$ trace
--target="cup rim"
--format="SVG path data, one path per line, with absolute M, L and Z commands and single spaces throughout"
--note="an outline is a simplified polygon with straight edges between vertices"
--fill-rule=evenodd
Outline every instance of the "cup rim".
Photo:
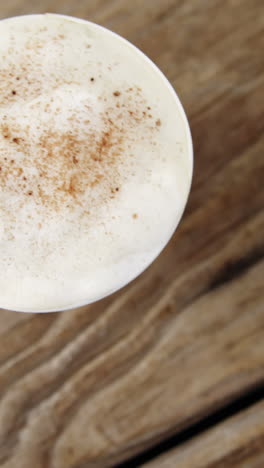
M 59 307 L 54 309 L 28 310 L 23 308 L 15 309 L 3 307 L 0 307 L 10 311 L 21 313 L 50 313 L 61 312 L 90 305 L 106 298 L 116 292 L 122 289 L 132 282 L 146 270 L 147 270 L 163 251 L 174 234 L 181 220 L 189 198 L 193 177 L 194 154 L 192 137 L 189 123 L 182 103 L 176 91 L 165 75 L 155 63 L 140 49 L 124 37 L 113 31 L 97 23 L 81 18 L 63 14 L 46 12 L 45 13 L 18 15 L 1 19 L 0 22 L 31 17 L 33 19 L 37 17 L 48 16 L 61 18 L 76 23 L 87 24 L 94 29 L 103 31 L 111 36 L 115 36 L 118 41 L 122 42 L 147 63 L 150 69 L 152 69 L 164 84 L 176 103 L 178 111 L 183 123 L 185 133 L 187 150 L 186 152 L 189 159 L 188 167 L 190 176 L 185 201 L 179 214 L 178 220 L 168 238 L 151 261 L 134 276 L 121 286 L 112 289 L 102 296 L 94 300 L 77 302 L 66 307 Z

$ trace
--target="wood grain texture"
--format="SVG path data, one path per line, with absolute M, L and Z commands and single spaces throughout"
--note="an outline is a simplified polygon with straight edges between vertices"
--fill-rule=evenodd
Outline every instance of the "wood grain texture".
M 70 468 L 109 467 L 199 420 L 251 388 L 264 382 L 264 292 L 263 287 L 264 265 L 264 193 L 263 189 L 264 169 L 263 147 L 264 143 L 263 72 L 264 30 L 261 0 L 227 0 L 223 9 L 223 1 L 137 0 L 53 1 L 11 0 L 0 5 L 0 17 L 34 12 L 53 11 L 84 17 L 107 26 L 122 34 L 141 48 L 162 68 L 178 91 L 190 119 L 195 148 L 195 175 L 190 200 L 182 223 L 164 252 L 142 276 L 118 293 L 94 305 L 61 313 L 34 316 L 0 311 L 0 466 L 4 468 Z
M 218 425 L 209 431 L 197 437 L 191 441 L 155 460 L 141 466 L 145 468 L 221 468 L 229 467 L 236 468 L 262 468 L 264 465 L 264 401 L 261 402 Z

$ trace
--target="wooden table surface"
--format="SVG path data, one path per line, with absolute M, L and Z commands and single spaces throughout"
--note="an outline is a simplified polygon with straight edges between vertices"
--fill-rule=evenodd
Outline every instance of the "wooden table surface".
M 261 391 L 264 386 L 264 189 L 264 131 L 263 80 L 264 21 L 263 0 L 82 0 L 9 0 L 0 4 L 0 17 L 47 11 L 79 16 L 102 24 L 125 36 L 152 58 L 165 73 L 179 94 L 190 120 L 195 149 L 195 172 L 191 196 L 182 223 L 166 249 L 148 270 L 129 286 L 109 298 L 90 306 L 57 314 L 32 315 L 0 310 L 0 468 L 77 468 L 127 466 L 194 468 L 264 467 L 264 404 Z

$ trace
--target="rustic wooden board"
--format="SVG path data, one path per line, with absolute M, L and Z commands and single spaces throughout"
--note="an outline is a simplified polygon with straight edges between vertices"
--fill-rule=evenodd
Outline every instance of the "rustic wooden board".
M 191 441 L 157 459 L 155 461 L 142 465 L 146 468 L 223 468 L 229 467 L 236 468 L 262 468 L 264 465 L 264 401 L 261 402 L 218 425 L 209 431 L 197 437 Z
M 0 17 L 42 11 L 53 11 L 85 17 L 109 27 L 122 34 L 144 50 L 166 73 L 179 93 L 191 122 L 195 152 L 195 175 L 191 197 L 182 223 L 168 246 L 159 258 L 141 277 L 115 295 L 94 305 L 64 313 L 33 316 L 4 311 L 0 311 L 0 466 L 6 468 L 80 468 L 111 466 L 199 420 L 251 388 L 264 382 L 264 294 L 263 287 L 264 265 L 264 193 L 263 189 L 264 169 L 263 147 L 264 143 L 263 73 L 264 69 L 262 54 L 264 47 L 262 0 L 231 0 L 223 1 L 137 0 L 56 1 L 14 0 L 0 4 Z

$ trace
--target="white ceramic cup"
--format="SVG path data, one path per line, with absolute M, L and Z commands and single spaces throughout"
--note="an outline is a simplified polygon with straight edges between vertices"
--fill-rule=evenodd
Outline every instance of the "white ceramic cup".
M 170 100 L 173 110 L 170 118 L 175 121 L 175 125 L 180 122 L 183 129 L 184 137 L 182 143 L 188 168 L 188 177 L 185 183 L 185 191 L 184 199 L 172 225 L 169 231 L 158 247 L 148 257 L 146 260 L 131 268 L 131 274 L 124 275 L 121 281 L 117 274 L 117 281 L 111 280 L 110 288 L 103 288 L 94 295 L 89 293 L 85 299 L 83 291 L 80 298 L 76 297 L 72 300 L 61 303 L 59 301 L 52 306 L 50 300 L 47 308 L 42 305 L 33 309 L 22 304 L 21 307 L 16 302 L 13 307 L 11 300 L 7 305 L 6 301 L 2 302 L 0 297 L 0 307 L 7 309 L 23 312 L 48 312 L 65 310 L 82 306 L 101 299 L 123 287 L 144 271 L 155 259 L 160 253 L 167 243 L 173 234 L 183 213 L 187 200 L 190 189 L 193 166 L 193 151 L 191 135 L 187 119 L 181 103 L 175 91 L 169 82 L 163 74 L 151 60 L 142 52 L 126 40 L 115 33 L 108 30 L 103 27 L 81 19 L 60 15 L 53 15 L 47 14 L 42 17 L 60 21 L 61 23 L 70 21 L 81 27 L 85 27 L 90 31 L 92 36 L 102 38 L 112 45 L 114 51 L 120 44 L 122 51 L 127 50 L 132 61 L 134 56 L 138 68 L 140 62 L 145 72 L 145 76 L 155 77 L 155 83 L 158 83 L 158 88 L 154 91 L 169 102 Z M 29 20 L 33 23 L 41 15 L 32 15 L 21 17 L 13 18 L 13 21 L 18 21 L 26 24 Z M 108 277 L 114 276 L 113 271 L 109 266 Z M 11 20 L 4 20 L 0 22 L 0 35 L 1 33 L 1 23 Z M 131 69 L 133 69 L 132 63 Z

